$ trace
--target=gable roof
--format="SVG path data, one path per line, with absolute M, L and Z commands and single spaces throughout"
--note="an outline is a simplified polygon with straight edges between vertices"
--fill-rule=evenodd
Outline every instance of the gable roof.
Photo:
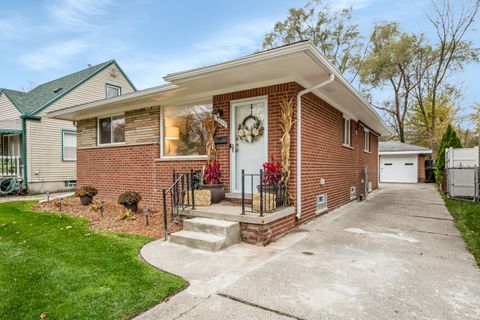
M 326 89 L 316 88 L 313 93 L 353 120 L 360 121 L 373 131 L 382 136 L 391 136 L 392 132 L 390 128 L 367 101 L 356 91 L 333 65 L 324 57 L 316 46 L 311 41 L 305 41 L 259 52 L 221 63 L 177 73 L 170 74 L 164 77 L 166 85 L 108 99 L 104 99 L 50 112 L 48 116 L 60 119 L 76 121 L 114 112 L 123 112 L 144 107 L 156 106 L 164 104 L 179 105 L 202 101 L 210 101 L 216 95 L 286 83 L 295 82 L 305 88 L 311 88 L 335 75 L 334 80 Z
M 433 150 L 423 147 L 409 144 L 398 141 L 386 141 L 379 143 L 379 153 L 382 154 L 416 154 L 414 153 L 421 154 L 431 154 Z
M 0 89 L 0 93 L 4 92 L 5 94 L 22 114 L 29 114 L 33 115 L 44 109 L 63 96 L 70 92 L 78 86 L 109 66 L 113 64 L 117 67 L 133 88 L 136 90 L 135 86 L 131 82 L 120 67 L 118 65 L 115 60 L 110 60 L 87 68 L 45 83 L 38 86 L 28 92 L 24 92 L 8 89 Z

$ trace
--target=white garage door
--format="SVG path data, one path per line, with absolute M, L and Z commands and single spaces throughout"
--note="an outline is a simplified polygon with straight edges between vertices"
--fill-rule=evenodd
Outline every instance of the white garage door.
M 383 182 L 417 183 L 418 181 L 418 155 L 380 155 L 380 181 Z

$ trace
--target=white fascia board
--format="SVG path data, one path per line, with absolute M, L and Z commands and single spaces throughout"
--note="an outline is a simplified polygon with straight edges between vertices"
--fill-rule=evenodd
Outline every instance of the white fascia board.
M 310 49 L 312 46 L 311 42 L 302 42 L 300 43 L 291 45 L 275 49 L 273 49 L 249 55 L 236 59 L 221 63 L 195 69 L 175 73 L 169 74 L 164 77 L 164 80 L 168 82 L 177 83 L 181 82 L 185 80 L 190 80 L 207 75 L 209 73 L 220 71 L 250 63 L 262 61 L 292 53 L 304 51 Z
M 422 151 L 397 151 L 383 152 L 379 152 L 379 155 L 402 155 L 419 154 L 432 154 L 432 150 L 424 150 Z
M 354 95 L 354 97 L 366 108 L 364 108 L 369 114 L 377 119 L 381 123 L 384 128 L 391 136 L 394 132 L 378 114 L 373 108 L 352 86 L 343 76 L 339 70 L 329 62 L 325 58 L 314 45 L 309 42 L 310 46 L 310 50 L 305 53 L 310 56 L 314 59 L 316 59 L 328 69 L 327 73 L 333 73 L 337 79 L 338 79 L 347 87 L 349 92 Z

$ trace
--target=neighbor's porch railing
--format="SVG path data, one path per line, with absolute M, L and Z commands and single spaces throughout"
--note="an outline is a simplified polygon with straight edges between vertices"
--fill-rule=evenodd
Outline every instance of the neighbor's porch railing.
M 283 182 L 285 177 L 283 173 L 277 174 L 266 173 L 262 170 L 257 173 L 246 173 L 243 168 L 241 172 L 242 198 L 242 214 L 245 214 L 246 212 L 259 213 L 260 216 L 264 216 L 264 213 L 273 212 L 289 205 L 289 199 L 287 187 Z M 251 198 L 248 204 L 246 191 L 250 191 Z M 246 182 L 250 181 L 250 190 L 246 190 Z M 257 180 L 259 184 L 255 185 Z
M 21 165 L 22 161 L 20 156 L 0 156 L 0 177 L 21 177 L 22 173 L 22 169 Z
M 194 191 L 197 179 L 197 173 L 193 170 L 187 173 L 180 173 L 173 170 L 173 182 L 168 189 L 162 189 L 163 203 L 164 225 L 164 239 L 167 240 L 168 235 L 168 231 L 171 225 L 175 223 L 176 219 L 189 207 L 195 210 L 195 204 Z M 169 212 L 171 217 L 170 224 L 168 224 L 168 216 Z

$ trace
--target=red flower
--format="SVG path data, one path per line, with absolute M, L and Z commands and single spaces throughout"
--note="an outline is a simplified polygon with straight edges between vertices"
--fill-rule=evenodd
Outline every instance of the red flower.
M 277 184 L 281 181 L 282 177 L 282 166 L 280 162 L 276 160 L 275 159 L 273 153 L 269 161 L 264 163 L 263 166 L 263 184 L 268 185 L 273 185 Z
M 209 185 L 216 184 L 220 184 L 221 182 L 221 167 L 219 162 L 217 161 L 213 161 L 211 162 L 207 162 L 207 163 L 204 169 L 204 182 Z

